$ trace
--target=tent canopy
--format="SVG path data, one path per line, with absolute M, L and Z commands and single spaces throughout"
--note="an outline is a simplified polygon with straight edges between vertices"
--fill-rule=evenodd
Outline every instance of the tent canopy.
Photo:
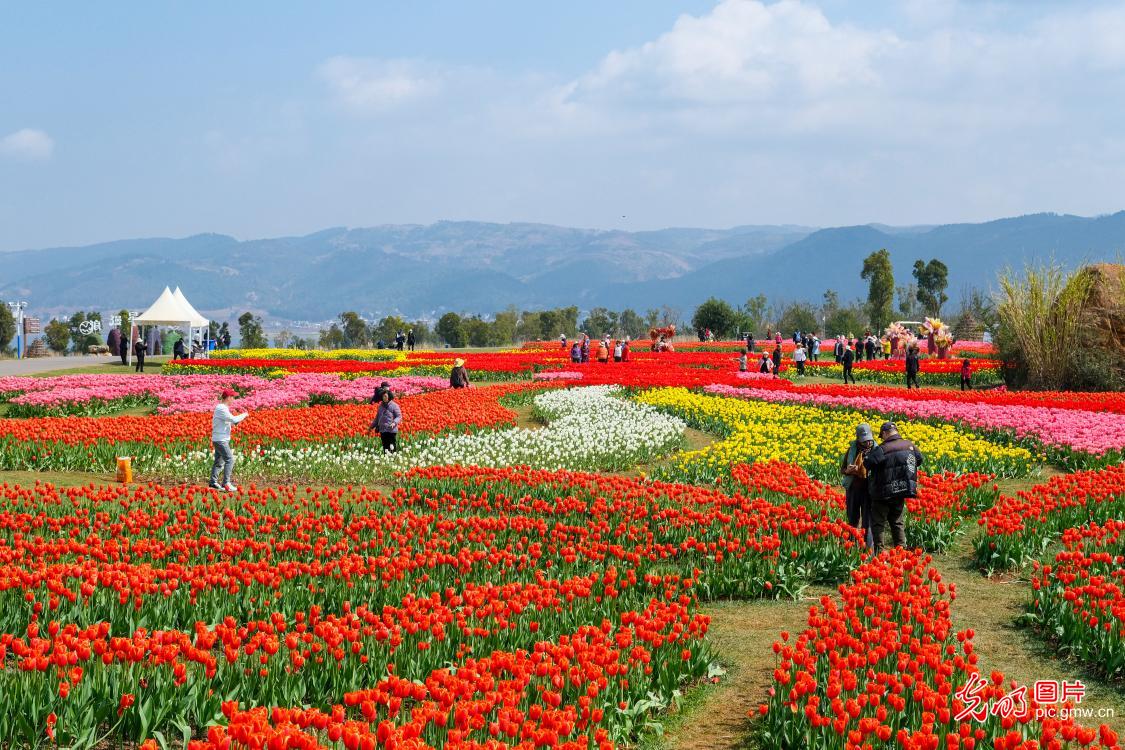
M 133 322 L 144 325 L 186 325 L 194 327 L 207 325 L 207 321 L 188 304 L 185 308 L 186 298 L 181 302 L 167 286 L 152 305 Z
M 191 322 L 191 327 L 207 327 L 210 321 L 198 312 L 183 294 L 178 285 L 173 292 L 173 296 L 192 317 Z

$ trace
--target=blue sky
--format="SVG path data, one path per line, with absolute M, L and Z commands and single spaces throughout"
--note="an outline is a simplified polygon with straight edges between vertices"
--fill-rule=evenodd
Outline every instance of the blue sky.
M 527 221 L 622 229 L 774 223 L 817 225 L 973 221 L 1036 211 L 1095 214 L 1121 210 L 1125 169 L 1125 7 L 1122 3 L 973 2 L 905 0 L 901 2 L 632 0 L 556 2 L 409 2 L 9 3 L 3 12 L 0 39 L 0 250 L 215 231 L 245 238 L 307 233 L 323 228 L 456 219 Z

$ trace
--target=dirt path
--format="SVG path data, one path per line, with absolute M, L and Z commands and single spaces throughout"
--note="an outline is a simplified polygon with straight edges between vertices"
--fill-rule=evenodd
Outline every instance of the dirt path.
M 708 637 L 721 664 L 727 671 L 716 685 L 701 686 L 690 691 L 680 712 L 666 717 L 663 738 L 652 737 L 643 745 L 652 750 L 663 748 L 679 750 L 716 750 L 752 747 L 750 714 L 762 702 L 771 683 L 775 661 L 771 646 L 784 630 L 795 634 L 806 627 L 808 610 L 823 594 L 836 595 L 833 589 L 810 587 L 800 601 L 775 600 L 718 602 L 706 605 L 702 610 L 712 618 Z
M 1081 681 L 1086 685 L 1086 696 L 1079 707 L 1116 714 L 1109 718 L 1084 718 L 1078 722 L 1094 727 L 1104 722 L 1121 735 L 1125 735 L 1125 684 L 1111 685 L 1095 676 L 1073 660 L 1061 658 L 1035 629 L 1017 625 L 1017 619 L 1023 614 L 1030 599 L 1030 584 L 1025 580 L 986 578 L 972 566 L 972 535 L 965 535 L 945 555 L 935 555 L 934 562 L 944 581 L 956 584 L 957 598 L 951 609 L 954 625 L 959 630 L 972 628 L 981 670 L 986 674 L 994 670 L 1002 671 L 1007 678 L 1030 687 L 1038 680 Z

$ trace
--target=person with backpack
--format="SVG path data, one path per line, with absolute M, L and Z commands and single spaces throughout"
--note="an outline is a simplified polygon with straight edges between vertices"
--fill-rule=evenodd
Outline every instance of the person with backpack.
M 903 548 L 906 543 L 904 520 L 906 499 L 917 497 L 917 473 L 924 460 L 923 455 L 912 442 L 901 437 L 894 422 L 886 422 L 881 426 L 880 433 L 881 444 L 871 449 L 864 458 L 868 479 L 868 488 L 872 511 L 871 527 L 875 554 L 883 549 L 883 529 L 889 525 L 894 546 Z
M 920 388 L 918 381 L 918 374 L 920 367 L 920 360 L 917 346 L 913 345 L 907 350 L 905 360 L 906 383 L 908 391 L 913 383 L 914 388 Z
M 841 358 L 841 362 L 843 366 L 843 375 L 844 383 L 847 384 L 850 378 L 852 385 L 856 382 L 854 377 L 853 366 L 856 354 L 853 346 L 849 346 L 845 348 Z
M 369 427 L 369 431 L 378 431 L 380 435 L 384 454 L 397 451 L 397 436 L 402 419 L 402 410 L 394 400 L 394 395 L 390 388 L 382 390 L 380 403 L 375 418 Z
M 874 446 L 874 439 L 871 428 L 868 424 L 862 423 L 855 429 L 855 439 L 850 442 L 848 449 L 841 461 L 840 469 L 846 500 L 846 514 L 848 524 L 864 531 L 865 542 L 869 549 L 874 547 L 871 526 L 871 505 L 867 479 L 868 470 L 864 462 L 866 456 Z
M 213 412 L 211 441 L 214 449 L 214 460 L 210 476 L 209 488 L 229 492 L 237 492 L 237 487 L 232 484 L 232 475 L 235 459 L 230 446 L 232 427 L 248 417 L 249 411 L 239 415 L 232 414 L 230 407 L 237 393 L 228 387 L 220 392 L 220 400 Z M 219 483 L 220 473 L 222 477 L 222 484 Z

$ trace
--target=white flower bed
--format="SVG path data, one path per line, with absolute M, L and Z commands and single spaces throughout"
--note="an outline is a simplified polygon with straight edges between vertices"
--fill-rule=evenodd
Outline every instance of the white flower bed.
M 619 398 L 622 391 L 619 386 L 596 386 L 546 392 L 534 398 L 535 411 L 549 421 L 543 429 L 510 429 L 435 437 L 416 437 L 403 444 L 397 454 L 384 454 L 377 439 L 311 445 L 298 448 L 277 448 L 237 455 L 236 473 L 245 476 L 314 478 L 342 482 L 355 482 L 388 477 L 392 472 L 420 466 L 451 464 L 494 466 L 529 465 L 536 468 L 586 470 L 621 470 L 683 448 L 684 421 L 648 406 Z M 156 470 L 186 478 L 204 476 L 210 462 L 211 455 L 200 450 L 185 457 L 172 457 Z

